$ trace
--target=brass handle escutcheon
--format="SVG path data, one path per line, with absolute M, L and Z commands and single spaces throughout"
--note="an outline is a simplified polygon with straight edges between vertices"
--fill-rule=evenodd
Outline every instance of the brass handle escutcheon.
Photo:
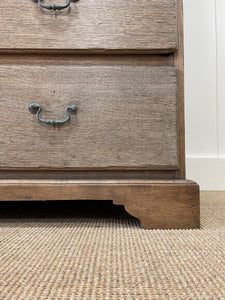
M 42 0 L 38 0 L 38 2 L 39 6 L 45 9 L 52 10 L 60 10 L 65 9 L 70 6 L 71 1 L 73 2 L 77 2 L 78 0 L 67 0 L 66 4 L 64 5 L 54 5 L 56 4 L 50 5 L 44 5 L 42 2 Z M 36 0 L 35 2 L 37 2 Z
M 73 111 L 74 113 L 78 109 L 76 105 L 73 105 L 66 107 L 65 112 L 67 116 L 68 117 L 64 120 L 53 120 L 55 119 L 50 120 L 48 119 L 44 120 L 40 118 L 40 113 L 42 109 L 41 105 L 39 103 L 35 102 L 29 104 L 29 110 L 32 114 L 36 114 L 37 120 L 42 123 L 49 125 L 62 125 L 66 123 L 70 120 L 70 115 L 69 110 Z

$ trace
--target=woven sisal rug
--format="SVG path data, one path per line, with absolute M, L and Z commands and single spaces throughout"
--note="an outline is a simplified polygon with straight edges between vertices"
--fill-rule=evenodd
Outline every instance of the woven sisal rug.
M 56 299 L 79 299 L 84 300 L 99 299 L 142 299 L 225 299 L 225 192 L 203 192 L 201 196 L 201 230 L 141 230 L 138 220 L 128 215 L 121 206 L 114 206 L 109 202 L 47 202 L 15 203 L 0 203 L 0 299 L 8 300 L 19 299 L 23 300 Z

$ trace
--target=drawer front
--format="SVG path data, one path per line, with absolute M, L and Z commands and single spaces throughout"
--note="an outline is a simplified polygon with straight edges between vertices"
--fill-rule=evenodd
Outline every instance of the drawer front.
M 59 65 L 39 66 L 19 65 L 15 66 L 1 65 L 0 70 L 0 109 L 1 113 L 0 124 L 1 129 L 0 140 L 0 169 L 16 168 L 31 169 L 37 168 L 52 169 L 143 169 L 174 169 L 178 168 L 177 141 L 177 104 L 176 71 L 175 67 L 133 66 L 65 66 Z M 61 126 L 47 125 L 40 123 L 28 109 L 29 103 L 37 101 L 43 109 L 40 115 L 42 119 L 65 119 L 65 106 L 76 104 L 79 110 L 71 116 L 71 121 Z
M 17 5 L 14 1 L 0 0 L 0 7 L 1 14 L 0 23 L 0 49 L 36 49 L 57 50 L 61 49 L 72 50 L 88 50 L 93 51 L 104 50 L 142 50 L 160 52 L 169 52 L 177 49 L 177 0 L 131 0 L 127 1 L 121 0 L 114 1 L 110 0 L 81 0 L 77 2 L 71 2 L 70 8 L 56 12 L 50 11 L 40 8 L 38 4 L 31 0 L 20 0 Z M 66 0 L 42 0 L 44 4 L 51 3 L 65 4 Z

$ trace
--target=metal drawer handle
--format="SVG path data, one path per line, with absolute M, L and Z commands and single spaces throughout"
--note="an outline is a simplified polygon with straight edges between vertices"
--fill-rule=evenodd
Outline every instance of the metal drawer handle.
M 64 120 L 53 120 L 55 119 L 49 120 L 50 119 L 44 120 L 39 117 L 41 116 L 39 116 L 42 109 L 41 105 L 39 103 L 35 102 L 29 104 L 29 110 L 32 114 L 36 114 L 37 120 L 42 123 L 50 125 L 60 125 L 64 124 L 70 120 L 70 115 L 69 110 L 73 111 L 74 113 L 78 109 L 76 105 L 73 105 L 66 107 L 65 112 L 67 116 L 68 117 Z
M 78 0 L 67 0 L 67 3 L 64 5 L 54 5 L 56 4 L 50 5 L 46 5 L 42 4 L 42 0 L 38 0 L 38 3 L 42 8 L 50 10 L 60 10 L 65 9 L 70 6 L 71 1 L 73 2 L 77 2 Z

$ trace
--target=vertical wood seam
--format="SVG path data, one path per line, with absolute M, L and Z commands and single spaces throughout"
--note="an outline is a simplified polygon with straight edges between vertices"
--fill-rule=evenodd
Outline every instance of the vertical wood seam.
M 177 0 L 177 24 L 178 28 L 177 32 L 178 36 L 178 50 L 174 54 L 174 65 L 177 69 L 178 73 L 177 78 L 177 82 L 178 92 L 177 91 L 178 102 L 177 100 L 178 105 L 177 107 L 178 111 L 177 115 L 178 115 L 178 141 L 179 169 L 176 178 L 184 179 L 186 177 L 185 164 L 185 129 L 184 106 L 184 51 L 183 28 L 183 0 Z

